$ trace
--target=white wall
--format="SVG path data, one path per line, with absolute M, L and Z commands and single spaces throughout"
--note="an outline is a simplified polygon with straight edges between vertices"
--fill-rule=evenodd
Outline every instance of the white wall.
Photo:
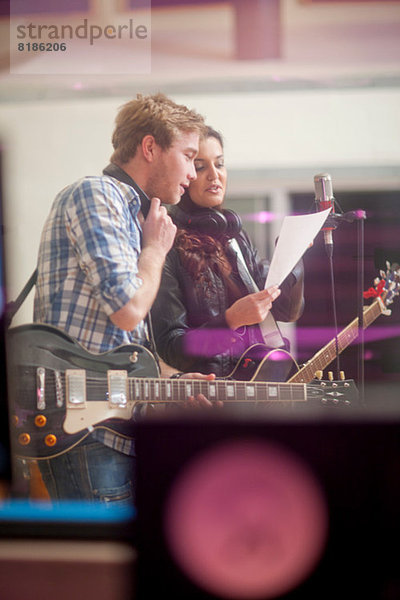
M 226 158 L 229 169 L 304 169 L 311 183 L 316 169 L 325 171 L 334 166 L 363 167 L 391 166 L 400 164 L 400 89 L 366 89 L 316 90 L 281 92 L 238 93 L 177 96 L 174 99 L 200 111 L 211 124 L 222 131 L 226 139 Z M 63 186 L 84 175 L 98 173 L 107 163 L 112 150 L 110 139 L 117 110 L 128 98 L 89 98 L 66 102 L 61 101 L 2 104 L 0 115 L 0 139 L 5 149 L 6 242 L 10 259 L 9 272 L 9 300 L 16 298 L 34 268 L 41 229 L 55 195 Z M 14 324 L 32 321 L 32 294 L 15 319 Z

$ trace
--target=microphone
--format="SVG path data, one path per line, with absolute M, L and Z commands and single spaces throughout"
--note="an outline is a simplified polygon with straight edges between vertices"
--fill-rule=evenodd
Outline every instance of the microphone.
M 327 221 L 329 220 L 330 214 L 334 213 L 334 207 L 335 199 L 333 195 L 333 190 L 331 176 L 327 172 L 322 174 L 318 174 L 314 176 L 315 199 L 318 212 L 331 208 L 331 212 L 328 216 Z M 332 232 L 335 227 L 333 226 L 327 226 L 322 228 L 325 244 L 328 254 L 332 255 L 333 247 L 333 241 Z

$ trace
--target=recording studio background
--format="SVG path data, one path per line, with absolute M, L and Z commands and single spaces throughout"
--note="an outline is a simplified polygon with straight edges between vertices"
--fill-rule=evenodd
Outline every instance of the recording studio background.
M 151 70 L 147 73 L 129 73 L 130 49 L 121 52 L 113 69 L 104 67 L 105 40 L 90 55 L 72 46 L 78 58 L 70 73 L 44 73 L 40 54 L 21 57 L 9 37 L 8 2 L 0 1 L 0 123 L 4 232 L 7 269 L 6 300 L 15 300 L 34 270 L 41 230 L 55 196 L 66 184 L 86 175 L 101 173 L 112 152 L 110 140 L 118 107 L 139 93 L 163 92 L 204 114 L 208 123 L 223 133 L 228 177 L 227 206 L 238 212 L 261 255 L 271 257 L 284 215 L 315 212 L 313 177 L 320 172 L 331 174 L 337 212 L 364 210 L 363 231 L 364 289 L 370 288 L 387 262 L 400 262 L 400 0 L 234 0 L 215 2 L 208 0 L 155 0 L 151 1 Z M 334 519 L 346 516 L 338 530 L 346 544 L 348 522 L 356 526 L 343 572 L 339 548 L 327 558 L 328 577 L 335 578 L 338 594 L 344 577 L 352 574 L 353 551 L 368 554 L 370 512 L 359 509 L 377 510 L 375 529 L 382 519 L 388 532 L 398 517 L 398 435 L 395 422 L 376 420 L 377 435 L 355 438 L 343 419 L 329 446 L 314 425 L 294 443 L 288 427 L 281 438 L 298 453 L 304 444 L 306 462 L 319 465 L 327 481 Z M 299 364 L 307 361 L 335 336 L 329 266 L 321 233 L 305 255 L 305 312 L 297 323 L 282 326 Z M 389 316 L 382 315 L 364 331 L 363 376 L 366 402 L 379 411 L 398 407 L 400 376 L 400 299 L 396 297 Z M 165 549 L 159 545 L 161 504 L 173 473 L 181 468 L 182 447 L 175 442 L 170 453 L 161 452 L 162 461 L 151 459 L 158 454 L 150 435 L 142 432 L 146 460 L 141 466 L 144 527 L 150 522 L 149 541 L 157 541 L 145 556 L 153 577 L 154 557 Z M 74 0 L 70 1 L 13 2 L 22 19 L 27 5 L 47 24 L 56 21 L 75 25 L 87 18 L 99 25 L 141 17 L 140 11 L 150 6 L 146 0 Z M 355 319 L 358 312 L 359 224 L 342 222 L 333 233 L 333 259 L 338 331 Z M 47 559 L 32 562 L 33 539 L 41 526 L 36 525 L 35 534 L 19 548 L 19 559 L 9 566 L 10 547 L 0 543 L 0 594 L 7 588 L 7 600 L 29 596 L 35 600 L 54 593 L 45 572 L 52 569 L 53 548 L 50 543 Z M 120 572 L 107 587 L 98 576 L 89 577 L 84 559 L 76 577 L 65 577 L 65 571 L 52 571 L 58 599 L 77 597 L 76 585 L 86 585 L 98 600 L 119 600 Z M 340 369 L 360 386 L 359 346 L 353 343 L 340 356 Z M 399 584 L 391 561 L 387 569 L 373 574 L 388 599 L 398 597 Z M 218 438 L 211 427 L 206 436 L 198 429 L 191 438 L 181 428 L 182 443 L 189 455 Z M 16 315 L 12 325 L 32 322 L 32 292 Z M 261 423 L 253 423 L 244 434 L 270 436 Z M 20 559 L 28 554 L 29 576 L 21 577 Z M 360 476 L 359 495 L 347 495 L 348 486 L 358 487 L 354 472 Z M 221 438 L 241 432 L 242 424 L 231 430 L 229 423 Z M 2 425 L 8 418 L 3 390 Z M 0 478 L 9 478 L 9 465 L 5 463 Z M 359 591 L 357 578 L 351 582 L 355 595 Z M 168 580 L 168 561 L 160 567 Z M 337 469 L 338 449 L 344 470 Z M 368 592 L 368 572 L 361 586 Z M 22 527 L 27 533 L 30 526 L 21 518 Z M 2 439 L 8 451 L 6 427 Z M 370 463 L 374 465 L 373 478 L 369 478 Z M 390 552 L 385 548 L 381 566 Z M 334 361 L 326 371 L 337 369 Z M 72 561 L 66 558 L 67 573 Z M 363 568 L 353 572 L 362 577 Z M 57 537 L 57 525 L 50 536 Z
M 313 177 L 320 172 L 330 172 L 339 210 L 365 210 L 365 288 L 369 288 L 387 260 L 399 262 L 400 136 L 399 48 L 400 2 L 328 2 L 304 0 L 270 0 L 263 2 L 156 1 L 152 3 L 151 73 L 134 76 L 109 72 L 80 75 L 78 64 L 73 75 L 36 75 L 39 57 L 13 65 L 13 74 L 4 69 L 0 81 L 0 130 L 4 143 L 6 214 L 5 239 L 9 263 L 8 296 L 16 297 L 34 269 L 41 228 L 55 194 L 71 181 L 85 175 L 100 172 L 111 154 L 110 138 L 117 108 L 138 92 L 146 93 L 160 90 L 204 113 L 206 120 L 223 133 L 226 145 L 226 162 L 229 173 L 227 203 L 244 217 L 245 225 L 262 255 L 270 256 L 284 215 L 315 211 Z M 300 364 L 309 359 L 335 335 L 328 263 L 320 234 L 306 254 L 306 310 L 298 324 L 283 327 L 291 341 L 293 352 Z M 395 298 L 390 317 L 381 316 L 365 333 L 365 380 L 375 398 L 375 384 L 386 385 L 390 396 L 399 380 L 399 308 Z M 334 263 L 338 327 L 339 331 L 357 316 L 357 225 L 342 224 L 334 233 Z M 133 4 L 81 0 L 63 7 L 45 1 L 36 7 L 46 23 L 54 13 L 58 19 L 74 23 L 87 16 L 103 24 L 117 16 L 127 18 Z M 357 380 L 357 348 L 353 345 L 339 357 L 346 377 Z M 13 325 L 32 321 L 32 293 L 14 319 Z M 8 48 L 2 48 L 4 66 Z M 6 19 L 0 25 L 6 34 Z M 121 64 L 130 56 L 121 54 Z M 99 45 L 98 62 L 103 48 Z

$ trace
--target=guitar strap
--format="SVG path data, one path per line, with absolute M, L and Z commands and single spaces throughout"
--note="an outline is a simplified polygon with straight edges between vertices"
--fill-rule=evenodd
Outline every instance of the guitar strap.
M 270 348 L 279 348 L 286 347 L 286 343 L 282 336 L 274 317 L 270 310 L 263 322 L 259 324 L 262 336 L 266 345 Z M 251 274 L 246 263 L 239 245 L 236 239 L 232 238 L 228 243 L 235 254 L 237 259 L 238 270 L 243 282 L 246 283 L 250 292 L 256 292 L 260 291 Z
M 135 181 L 122 169 L 117 165 L 113 163 L 108 164 L 103 170 L 103 174 L 114 178 L 133 187 L 139 196 L 141 207 L 141 211 L 145 219 L 146 218 L 150 207 L 150 201 L 148 197 L 145 193 Z
M 37 267 L 28 280 L 24 287 L 15 301 L 12 301 L 6 304 L 5 311 L 5 325 L 7 329 L 10 325 L 14 316 L 21 306 L 31 290 L 35 284 L 37 279 L 37 272 L 38 274 Z

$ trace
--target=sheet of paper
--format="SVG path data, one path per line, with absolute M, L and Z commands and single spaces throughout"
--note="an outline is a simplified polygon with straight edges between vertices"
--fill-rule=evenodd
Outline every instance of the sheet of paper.
M 306 215 L 286 216 L 283 221 L 277 244 L 272 258 L 269 271 L 265 285 L 266 288 L 276 285 L 280 285 L 288 275 L 307 249 L 323 225 L 331 209 L 329 208 L 323 211 Z

